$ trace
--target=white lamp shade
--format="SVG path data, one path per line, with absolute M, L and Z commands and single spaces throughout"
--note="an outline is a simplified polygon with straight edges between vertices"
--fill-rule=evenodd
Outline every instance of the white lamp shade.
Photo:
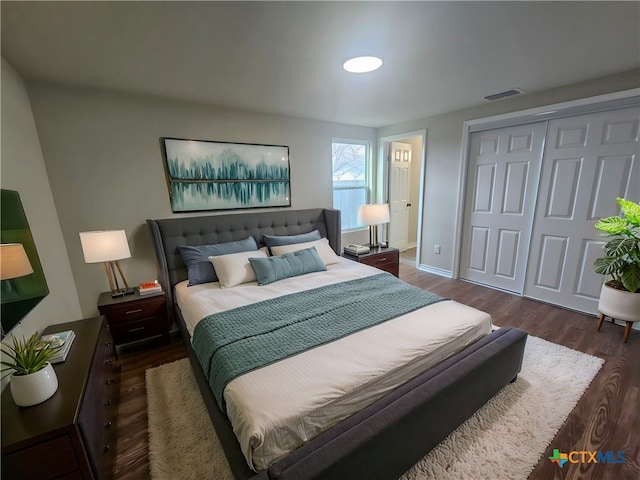
M 358 207 L 357 220 L 360 225 L 377 225 L 391 222 L 390 221 L 390 213 L 388 204 L 365 204 Z
M 13 243 L 11 244 L 0 244 L 0 280 L 6 280 L 21 277 L 34 273 L 27 255 L 22 244 Z
M 112 230 L 110 231 L 99 231 L 81 232 L 79 233 L 83 251 L 85 262 L 88 263 L 109 262 L 131 257 L 126 235 L 125 230 Z

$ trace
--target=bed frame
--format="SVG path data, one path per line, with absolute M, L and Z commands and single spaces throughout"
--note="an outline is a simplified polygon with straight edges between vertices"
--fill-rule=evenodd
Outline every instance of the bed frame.
M 527 334 L 521 330 L 508 328 L 499 329 L 407 383 L 356 414 L 320 435 L 258 474 L 249 469 L 228 419 L 218 406 L 190 343 L 190 338 L 180 311 L 173 298 L 173 285 L 187 278 L 187 270 L 177 249 L 178 245 L 210 244 L 240 240 L 252 234 L 261 247 L 264 235 L 290 235 L 319 230 L 337 254 L 341 253 L 341 234 L 340 211 L 329 209 L 310 209 L 148 220 L 159 265 L 159 277 L 167 296 L 168 313 L 176 322 L 184 339 L 199 388 L 235 478 L 260 480 L 291 479 L 397 479 L 507 384 L 515 379 L 521 368 Z

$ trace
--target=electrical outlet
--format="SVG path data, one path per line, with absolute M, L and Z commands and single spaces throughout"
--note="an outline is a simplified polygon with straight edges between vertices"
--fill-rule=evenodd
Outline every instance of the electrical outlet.
M 440 254 L 441 250 L 441 246 L 439 244 L 435 244 L 434 247 L 434 254 Z

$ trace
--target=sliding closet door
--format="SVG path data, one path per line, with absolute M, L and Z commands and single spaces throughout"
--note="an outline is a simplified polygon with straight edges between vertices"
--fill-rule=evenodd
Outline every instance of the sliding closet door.
M 640 194 L 640 169 L 638 164 L 639 144 L 639 108 L 623 109 L 550 121 L 547 135 L 524 293 L 527 296 L 581 311 L 595 313 L 603 277 L 593 273 L 593 260 L 602 254 L 603 239 L 593 227 L 598 218 L 619 214 L 616 197 L 623 197 L 637 201 Z
M 470 138 L 469 160 L 465 206 L 465 215 L 459 277 L 490 286 L 522 294 L 538 181 L 546 121 L 534 124 L 473 133 Z

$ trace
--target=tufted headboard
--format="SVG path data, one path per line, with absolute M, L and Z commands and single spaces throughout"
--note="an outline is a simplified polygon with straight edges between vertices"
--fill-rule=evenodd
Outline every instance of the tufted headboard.
M 340 256 L 341 250 L 341 219 L 339 210 L 329 209 L 306 209 L 255 213 L 216 215 L 151 220 L 147 220 L 153 239 L 159 267 L 160 280 L 166 293 L 169 307 L 173 310 L 173 285 L 187 279 L 187 271 L 177 247 L 181 245 L 206 245 L 241 240 L 252 234 L 260 246 L 263 246 L 263 235 L 292 235 L 319 230 L 322 237 L 327 238 L 334 251 Z

